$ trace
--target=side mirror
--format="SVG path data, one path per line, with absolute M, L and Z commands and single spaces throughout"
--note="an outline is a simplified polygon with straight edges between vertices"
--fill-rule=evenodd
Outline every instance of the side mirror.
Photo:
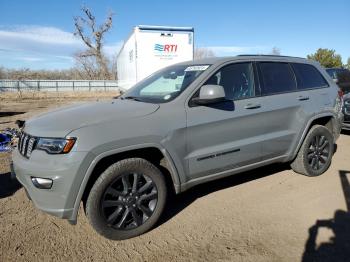
M 334 78 L 333 81 L 337 84 L 339 84 L 339 82 L 338 78 Z
M 203 85 L 200 89 L 199 97 L 195 98 L 194 97 L 192 101 L 196 104 L 201 105 L 203 105 L 215 103 L 221 102 L 226 100 L 225 97 L 225 92 L 223 87 L 219 85 Z

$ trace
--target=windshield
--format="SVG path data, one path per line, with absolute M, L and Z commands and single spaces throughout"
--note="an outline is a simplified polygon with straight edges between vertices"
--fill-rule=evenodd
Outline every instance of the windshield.
M 147 102 L 154 103 L 163 103 L 168 102 L 176 98 L 182 92 L 203 72 L 208 69 L 210 65 L 175 65 L 167 68 L 154 74 L 137 84 L 131 89 L 124 94 L 120 99 L 133 99 L 137 101 Z

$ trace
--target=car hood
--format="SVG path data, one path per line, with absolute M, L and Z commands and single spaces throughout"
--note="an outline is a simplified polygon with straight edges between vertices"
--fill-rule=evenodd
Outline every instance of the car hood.
M 39 115 L 27 121 L 25 124 L 24 132 L 35 136 L 46 137 L 64 137 L 69 133 L 74 130 L 82 127 L 96 124 L 108 121 L 118 121 L 127 118 L 132 118 L 145 116 L 154 113 L 159 107 L 159 105 L 131 100 L 125 100 L 118 99 L 108 102 L 99 102 L 87 103 L 66 107 L 53 111 Z

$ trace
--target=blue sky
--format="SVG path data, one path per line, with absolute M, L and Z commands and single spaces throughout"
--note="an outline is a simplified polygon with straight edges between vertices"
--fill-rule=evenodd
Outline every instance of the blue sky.
M 74 29 L 73 16 L 81 14 L 80 7 L 84 4 L 91 8 L 98 20 L 102 21 L 109 10 L 114 10 L 114 26 L 105 39 L 105 52 L 110 56 L 114 56 L 135 25 L 143 24 L 152 25 L 191 26 L 195 27 L 195 45 L 199 47 L 210 47 L 217 56 L 237 55 L 243 53 L 269 53 L 273 47 L 278 47 L 283 55 L 299 56 L 304 57 L 308 54 L 315 52 L 319 47 L 335 49 L 337 53 L 341 54 L 344 62 L 350 57 L 350 1 L 346 0 L 319 1 L 313 0 L 300 0 L 288 1 L 276 0 L 226 1 L 222 0 L 210 1 L 191 1 L 187 0 L 167 1 L 133 1 L 103 0 L 95 1 L 87 0 L 83 1 L 69 0 L 52 1 L 46 0 L 0 0 L 0 66 L 11 68 L 54 69 L 62 69 L 71 67 L 75 64 L 72 55 L 76 52 L 84 48 L 80 40 L 73 36 Z

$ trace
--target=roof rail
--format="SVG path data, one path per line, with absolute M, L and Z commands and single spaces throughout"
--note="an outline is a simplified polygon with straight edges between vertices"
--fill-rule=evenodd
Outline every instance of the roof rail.
M 239 56 L 254 56 L 269 57 L 280 57 L 295 58 L 299 58 L 304 59 L 306 58 L 298 57 L 291 56 L 277 55 L 272 55 L 256 54 L 242 54 L 240 55 L 236 55 Z

